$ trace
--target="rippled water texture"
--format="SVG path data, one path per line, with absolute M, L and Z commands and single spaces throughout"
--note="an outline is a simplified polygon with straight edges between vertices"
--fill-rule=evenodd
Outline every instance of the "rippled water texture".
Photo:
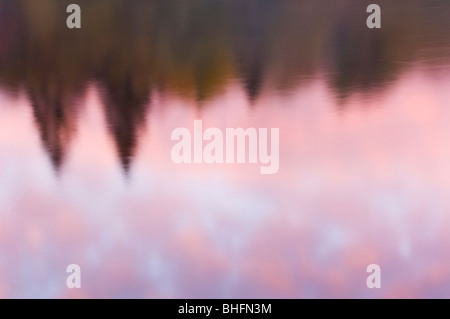
M 450 3 L 446 0 L 414 0 L 376 1 L 382 7 L 382 29 L 366 28 L 368 1 L 264 0 L 195 0 L 187 1 L 77 0 L 82 9 L 82 30 L 66 28 L 66 6 L 73 1 L 41 0 L 0 0 L 0 297 L 9 298 L 120 298 L 384 298 L 401 297 L 450 298 Z M 260 175 L 258 166 L 247 164 L 173 164 L 171 133 L 177 127 L 193 128 L 193 121 L 202 119 L 204 127 L 231 128 L 280 128 L 280 165 L 278 175 Z M 82 267 L 82 289 L 69 290 L 66 286 L 66 266 L 75 263 Z M 375 263 L 382 267 L 382 289 L 368 289 L 366 266 Z

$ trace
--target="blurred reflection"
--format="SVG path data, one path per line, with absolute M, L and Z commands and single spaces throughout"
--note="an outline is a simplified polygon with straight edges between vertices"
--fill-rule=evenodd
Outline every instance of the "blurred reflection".
M 78 0 L 82 8 L 82 30 L 66 29 L 66 8 L 70 0 L 0 0 L 0 297 L 246 297 L 447 297 L 450 281 L 449 252 L 450 131 L 449 127 L 450 3 L 446 0 L 377 0 L 382 8 L 382 30 L 366 29 L 366 7 L 372 0 L 197 0 L 183 1 L 151 0 Z M 280 173 L 266 178 L 247 165 L 177 166 L 170 159 L 170 134 L 175 127 L 189 127 L 200 117 L 208 127 L 280 127 Z M 64 267 L 76 261 L 84 268 L 83 291 L 66 291 Z M 365 267 L 374 262 L 382 265 L 385 290 L 370 291 L 365 288 Z
M 138 144 L 138 131 L 142 124 L 151 92 L 156 91 L 179 95 L 186 99 L 199 102 L 213 97 L 224 90 L 232 81 L 241 83 L 251 102 L 255 101 L 263 89 L 287 92 L 320 73 L 324 73 L 337 97 L 344 98 L 357 92 L 369 92 L 379 89 L 396 79 L 405 66 L 419 62 L 428 65 L 448 63 L 450 42 L 450 7 L 445 0 L 379 1 L 383 9 L 382 30 L 370 30 L 365 27 L 367 1 L 317 1 L 233 0 L 213 1 L 199 0 L 179 2 L 157 0 L 145 1 L 98 0 L 78 1 L 82 8 L 82 30 L 70 30 L 65 27 L 65 9 L 71 1 L 39 0 L 1 0 L 0 5 L 0 85 L 12 93 L 24 87 L 29 95 L 43 143 L 56 167 L 61 165 L 72 134 L 76 127 L 76 109 L 73 99 L 81 95 L 88 82 L 94 80 L 104 87 L 105 113 L 123 166 L 126 170 Z

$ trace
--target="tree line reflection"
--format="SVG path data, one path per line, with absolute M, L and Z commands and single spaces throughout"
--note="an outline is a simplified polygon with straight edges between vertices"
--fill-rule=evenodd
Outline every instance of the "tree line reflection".
M 342 0 L 336 1 L 310 0 L 201 0 L 179 1 L 153 0 L 76 0 L 82 9 L 82 29 L 70 30 L 66 27 L 66 7 L 74 1 L 62 0 L 0 0 L 0 86 L 12 94 L 24 89 L 30 99 L 41 138 L 55 167 L 61 166 L 76 128 L 78 108 L 76 99 L 83 95 L 88 83 L 95 82 L 101 89 L 109 131 L 115 142 L 124 169 L 128 170 L 137 147 L 139 132 L 144 126 L 152 93 L 175 94 L 195 105 L 219 95 L 232 81 L 240 83 L 252 103 L 258 100 L 262 91 L 289 92 L 320 74 L 324 74 L 329 85 L 337 97 L 343 98 L 356 92 L 368 92 L 385 87 L 399 75 L 410 64 L 440 65 L 449 61 L 450 36 L 450 5 L 447 0 L 381 0 L 377 2 L 382 8 L 382 29 L 372 31 L 366 27 L 366 8 L 371 1 Z

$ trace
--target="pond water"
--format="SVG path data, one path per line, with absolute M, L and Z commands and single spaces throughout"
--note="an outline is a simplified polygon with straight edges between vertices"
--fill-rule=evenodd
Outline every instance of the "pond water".
M 450 298 L 450 269 L 450 3 L 445 0 L 376 1 L 382 9 L 382 29 L 368 29 L 366 25 L 368 1 L 258 0 L 170 1 L 80 0 L 83 28 L 70 30 L 66 26 L 68 0 L 0 0 L 0 298 L 17 298 Z M 175 164 L 171 157 L 171 132 L 178 127 L 193 129 L 194 120 L 202 120 L 205 127 L 230 128 L 279 128 L 279 172 L 272 175 L 261 175 L 257 164 Z M 82 271 L 82 289 L 66 288 L 67 265 L 79 264 Z M 382 289 L 368 289 L 366 267 L 371 264 L 381 265 Z

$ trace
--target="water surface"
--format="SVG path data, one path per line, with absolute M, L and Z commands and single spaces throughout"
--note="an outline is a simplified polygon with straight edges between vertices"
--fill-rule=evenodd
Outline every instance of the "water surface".
M 382 29 L 372 31 L 366 27 L 366 1 L 239 0 L 147 1 L 103 0 L 78 1 L 82 9 L 82 30 L 68 30 L 65 26 L 67 1 L 45 0 L 0 0 L 0 296 L 6 298 L 361 298 L 449 298 L 450 272 L 450 31 L 450 4 L 443 0 L 378 1 L 382 9 Z M 243 164 L 203 165 L 175 165 L 171 159 L 171 132 L 178 127 L 191 128 L 199 118 L 205 127 L 280 128 L 280 169 L 277 175 L 260 175 L 258 165 Z M 375 263 L 382 267 L 382 289 L 371 290 L 366 287 L 366 266 Z M 82 270 L 82 289 L 70 290 L 66 288 L 67 264 L 78 263 Z

